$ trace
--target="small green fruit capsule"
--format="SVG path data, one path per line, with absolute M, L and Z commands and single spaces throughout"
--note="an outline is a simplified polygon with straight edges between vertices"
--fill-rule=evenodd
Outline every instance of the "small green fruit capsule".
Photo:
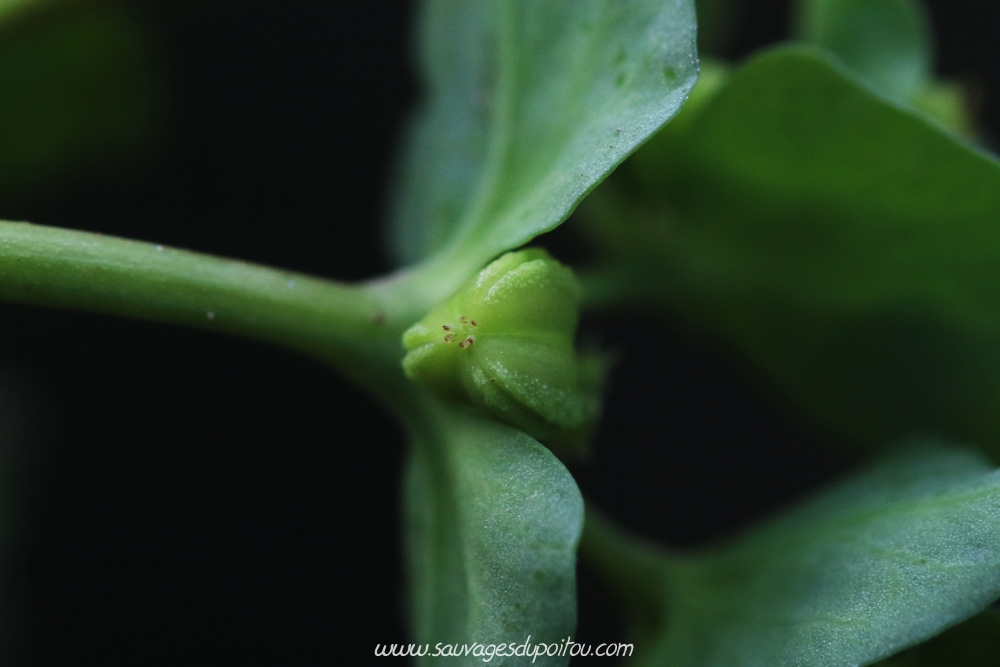
M 528 249 L 505 254 L 482 270 L 472 282 L 404 333 L 403 342 L 408 351 L 402 363 L 406 374 L 449 399 L 471 402 L 495 418 L 508 423 L 540 439 L 548 439 L 583 425 L 593 413 L 596 402 L 592 392 L 584 389 L 574 343 L 581 289 L 573 273 L 541 249 Z

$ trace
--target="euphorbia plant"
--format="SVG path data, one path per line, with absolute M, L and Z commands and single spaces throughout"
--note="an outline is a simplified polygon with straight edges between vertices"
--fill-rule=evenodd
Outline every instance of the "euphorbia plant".
M 699 86 L 694 6 L 683 0 L 508 1 L 499 3 L 427 2 L 419 14 L 418 49 L 426 93 L 405 141 L 387 240 L 399 270 L 361 283 L 340 283 L 140 242 L 13 222 L 0 226 L 0 294 L 5 300 L 123 315 L 251 337 L 318 358 L 375 397 L 403 424 L 409 439 L 403 497 L 412 641 L 433 659 L 437 645 L 481 647 L 469 664 L 483 659 L 484 646 L 559 645 L 576 630 L 575 576 L 578 548 L 623 602 L 634 643 L 632 662 L 644 665 L 857 665 L 884 659 L 982 611 L 1000 595 L 1000 479 L 983 458 L 997 443 L 997 369 L 989 364 L 1000 309 L 986 279 L 999 250 L 991 224 L 1000 208 L 1000 166 L 964 139 L 960 98 L 930 78 L 920 8 L 906 2 L 801 1 L 798 46 L 779 47 L 737 66 L 705 61 Z M 601 382 L 613 369 L 613 354 L 574 346 L 578 310 L 612 304 L 676 314 L 738 349 L 800 411 L 870 449 L 894 449 L 847 481 L 764 525 L 711 549 L 679 553 L 639 543 L 585 504 L 565 464 L 587 456 L 587 438 L 599 426 Z M 578 225 L 594 243 L 592 259 L 573 270 L 541 250 L 546 238 L 615 167 L 656 133 L 655 137 L 584 204 Z M 967 647 L 996 627 L 988 611 L 960 629 Z M 566 664 L 571 655 L 494 656 L 498 664 Z

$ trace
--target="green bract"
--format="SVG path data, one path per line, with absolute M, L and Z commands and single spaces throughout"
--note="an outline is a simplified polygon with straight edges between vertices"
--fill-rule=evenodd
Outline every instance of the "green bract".
M 471 402 L 491 415 L 538 438 L 548 438 L 583 424 L 594 409 L 584 389 L 574 344 L 581 290 L 573 273 L 540 248 L 507 253 L 483 269 L 473 281 L 403 334 L 403 342 L 408 351 L 403 363 L 406 374 L 448 399 Z

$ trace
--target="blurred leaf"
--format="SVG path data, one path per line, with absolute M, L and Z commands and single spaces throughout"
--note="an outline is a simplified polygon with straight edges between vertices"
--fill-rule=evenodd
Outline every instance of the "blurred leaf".
M 420 643 L 481 644 L 520 642 L 558 642 L 573 633 L 576 621 L 575 567 L 576 551 L 583 520 L 582 498 L 570 474 L 549 450 L 516 429 L 435 404 L 429 409 L 412 452 L 405 485 L 415 641 Z M 569 658 L 539 657 L 535 663 L 530 657 L 494 658 L 495 665 L 565 665 Z
M 481 2 L 434 0 L 427 3 L 420 22 L 420 58 L 429 94 L 415 121 L 405 155 L 390 237 L 393 252 L 403 262 L 414 262 L 441 252 L 448 262 L 463 264 L 466 276 L 494 256 L 558 225 L 597 182 L 677 111 L 697 76 L 693 0 L 572 0 Z
M 799 39 L 827 50 L 860 77 L 885 95 L 900 100 L 911 100 L 930 80 L 931 55 L 930 35 L 921 4 L 916 0 L 798 0 L 797 30 Z
M 65 176 L 82 172 L 135 152 L 150 141 L 159 103 L 153 54 L 144 25 L 133 11 L 122 5 L 105 3 L 41 4 L 45 11 L 25 12 L 4 26 L 0 55 L 0 155 L 0 198 L 40 189 Z
M 785 516 L 757 528 L 728 546 L 688 558 L 671 557 L 635 543 L 599 521 L 592 527 L 590 513 L 582 547 L 583 555 L 591 555 L 631 602 L 645 635 L 636 638 L 636 665 L 672 667 L 851 667 L 870 663 L 923 640 L 982 610 L 1000 595 L 1000 471 L 991 470 L 982 460 L 966 452 L 921 446 L 903 452 L 833 488 Z
M 1000 164 L 917 117 L 872 95 L 818 56 L 803 50 L 777 50 L 754 59 L 647 146 L 588 201 L 599 247 L 615 256 L 608 271 L 633 287 L 633 294 L 666 305 L 734 344 L 790 398 L 821 418 L 873 442 L 885 442 L 913 432 L 941 432 L 995 446 L 1000 439 L 1000 290 L 995 279 L 1000 249 Z
M 874 91 L 894 101 L 921 111 L 947 128 L 965 137 L 974 138 L 976 131 L 964 89 L 956 84 L 935 80 L 932 71 L 932 41 L 928 18 L 919 0 L 800 0 L 797 4 L 796 38 L 821 49 Z
M 6 21 L 20 10 L 33 5 L 41 5 L 43 0 L 0 0 L 0 21 Z

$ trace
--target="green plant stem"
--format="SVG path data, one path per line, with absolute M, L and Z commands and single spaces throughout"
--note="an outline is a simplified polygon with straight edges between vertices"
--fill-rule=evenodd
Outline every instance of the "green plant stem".
M 401 332 L 423 313 L 424 305 L 403 276 L 373 282 L 348 285 L 281 270 L 119 238 L 24 223 L 0 222 L 0 300 L 105 313 L 241 335 L 297 350 L 329 362 L 354 381 L 391 403 L 404 399 L 410 390 L 398 364 L 402 355 Z

